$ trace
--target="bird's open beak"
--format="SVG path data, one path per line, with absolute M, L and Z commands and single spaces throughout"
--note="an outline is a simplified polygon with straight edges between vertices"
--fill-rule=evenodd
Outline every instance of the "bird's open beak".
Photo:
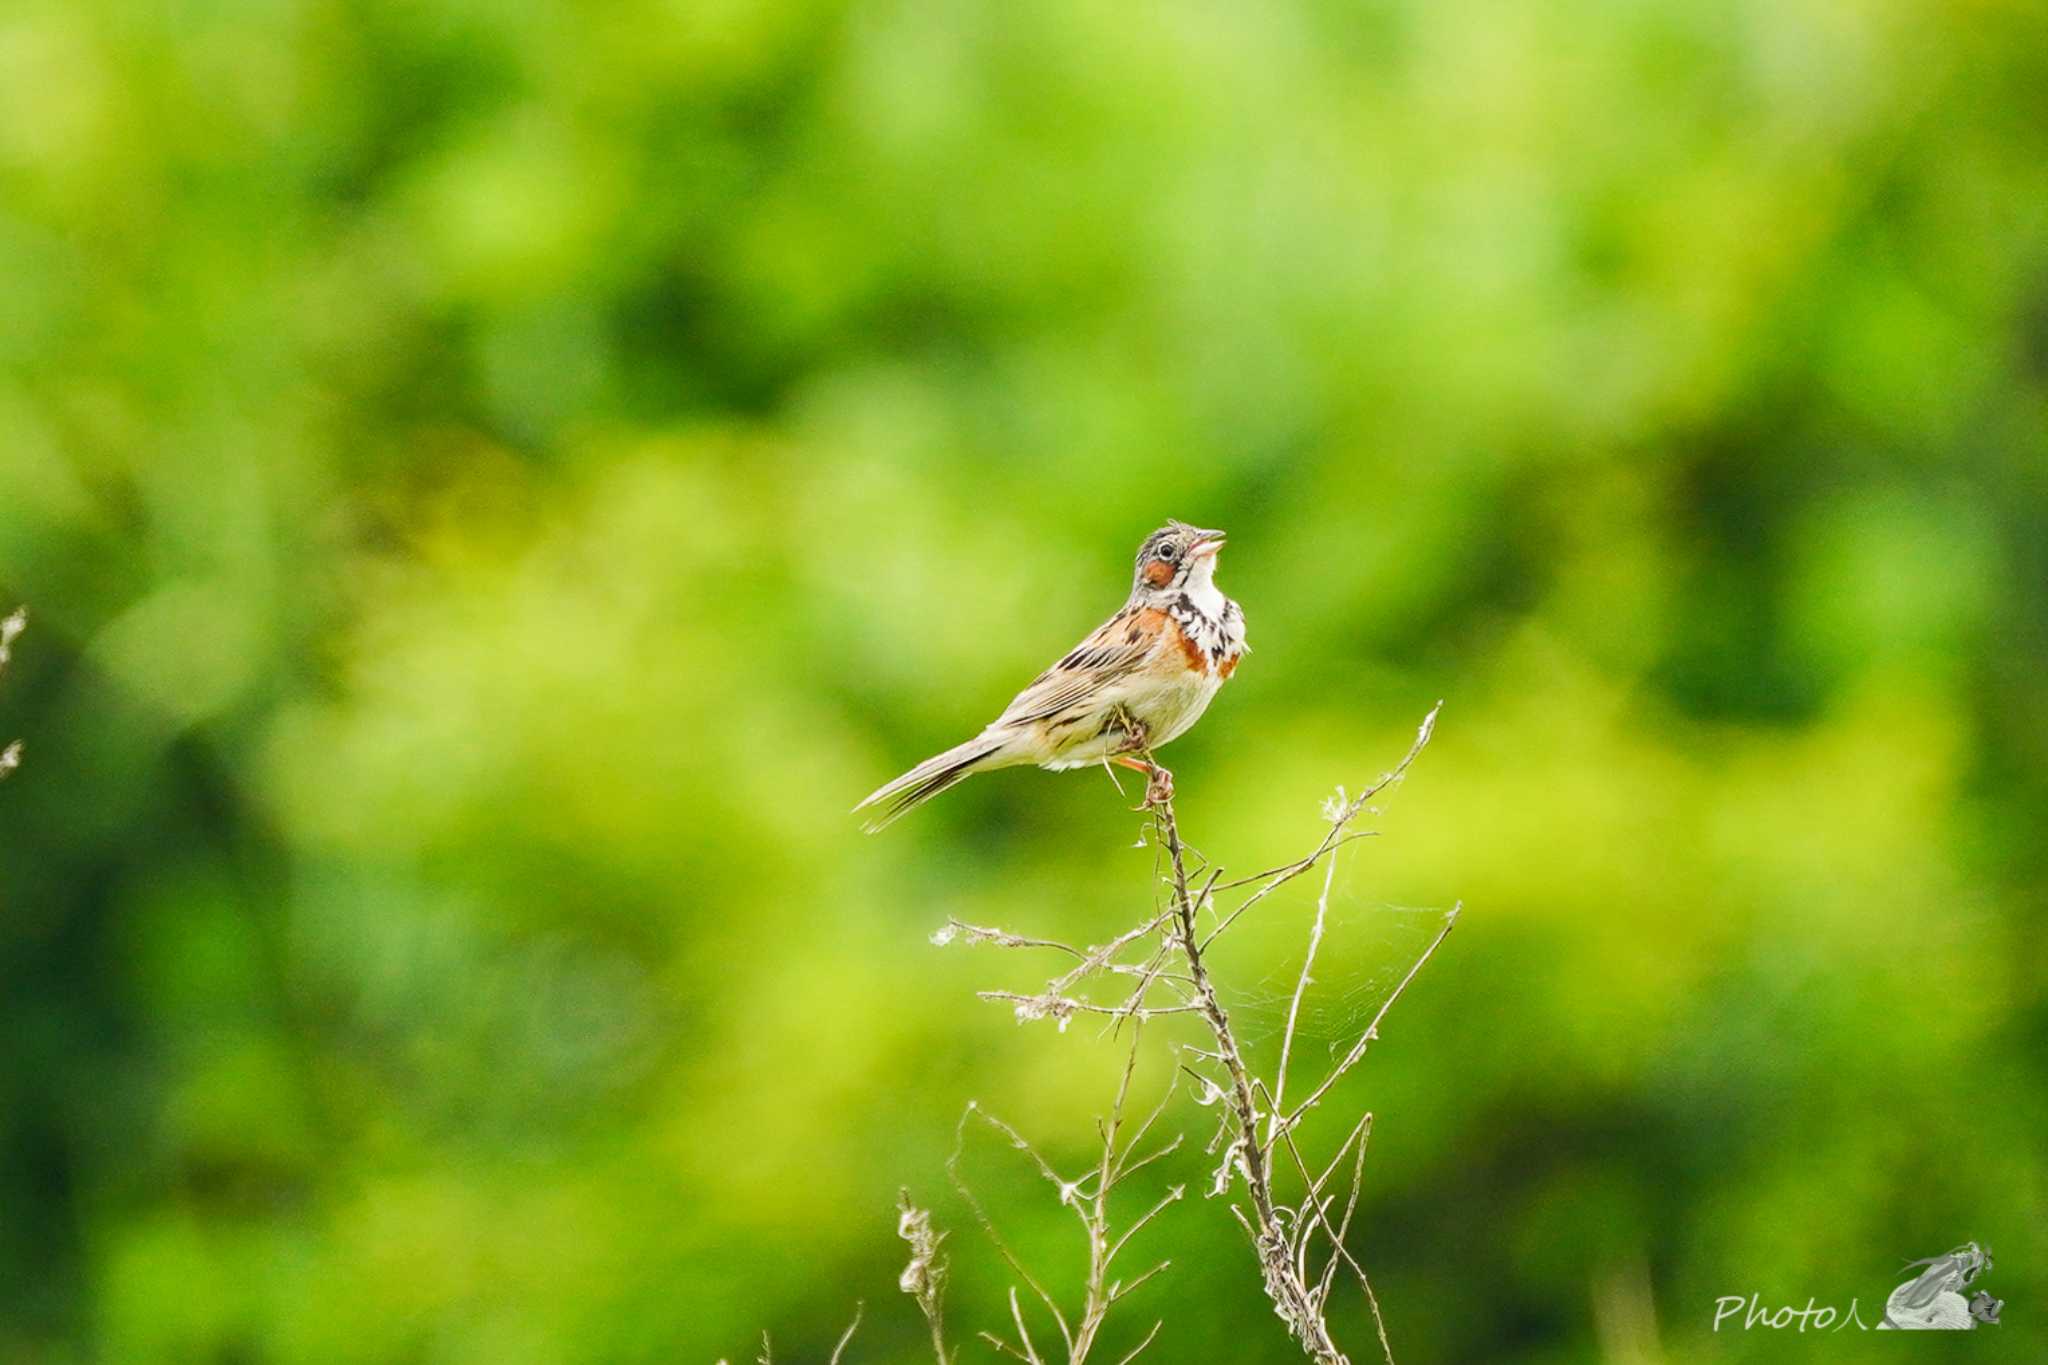
M 1220 530 L 1202 530 L 1197 532 L 1192 551 L 1193 555 L 1200 557 L 1214 556 L 1225 545 L 1226 533 Z

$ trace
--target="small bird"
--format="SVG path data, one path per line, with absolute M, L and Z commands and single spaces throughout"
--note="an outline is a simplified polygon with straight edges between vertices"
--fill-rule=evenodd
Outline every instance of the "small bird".
M 872 834 L 973 773 L 1026 764 L 1057 770 L 1109 761 L 1147 774 L 1147 804 L 1171 797 L 1172 774 L 1136 754 L 1162 746 L 1192 727 L 1247 650 L 1243 612 L 1215 586 L 1214 573 L 1225 534 L 1171 521 L 1145 539 L 1138 552 L 1132 587 L 1125 606 L 1016 696 L 1000 716 L 975 737 L 927 760 L 867 796 L 854 811 L 876 808 L 863 827 Z

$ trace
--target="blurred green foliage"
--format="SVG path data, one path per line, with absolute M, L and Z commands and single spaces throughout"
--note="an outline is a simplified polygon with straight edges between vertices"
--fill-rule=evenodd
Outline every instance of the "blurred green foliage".
M 884 778 L 968 732 L 1121 599 L 1131 547 L 1166 515 L 1230 529 L 1223 582 L 1246 605 L 1256 654 L 1173 758 L 1194 842 L 1245 871 L 1307 847 L 1321 796 L 1392 763 L 1431 701 L 1448 699 L 1438 740 L 1345 872 L 1338 997 L 1418 945 L 1376 906 L 1468 904 L 1465 922 L 1394 1015 L 1351 1100 L 1378 1111 L 1358 1240 L 1406 1362 L 1763 1359 L 1844 1345 L 1708 1332 L 1717 1295 L 1880 1305 L 1903 1259 L 1989 1242 L 2007 1359 L 2048 1346 L 2048 839 L 2048 14 L 2014 3 L 1078 4 L 633 0 L 600 7 L 445 0 L 20 0 L 0 16 L 0 584 L 36 614 L 0 694 L 0 733 L 28 743 L 0 804 L 0 1359 L 30 1361 L 695 1361 L 745 1356 L 767 1326 L 783 1359 L 819 1359 L 864 1298 L 854 1361 L 920 1359 L 890 1205 L 908 1184 L 952 1227 L 961 1333 L 1000 1315 L 1001 1270 L 943 1187 L 954 1116 L 974 1096 L 1075 1162 L 1116 1062 L 1092 1032 L 1021 1029 L 972 990 L 1019 983 L 1015 963 L 924 941 L 946 914 L 1088 939 L 1142 906 L 1153 856 L 1100 774 L 983 777 L 872 841 L 845 810 Z M 1176 1266 L 1130 1306 L 1166 1361 L 1291 1360 L 1224 1210 L 1193 1199 L 1147 1237 Z M 1051 1279 L 1077 1255 L 1066 1216 L 999 1153 L 973 1152 L 977 1179 Z M 1307 901 L 1277 901 L 1230 966 L 1247 992 L 1298 954 Z

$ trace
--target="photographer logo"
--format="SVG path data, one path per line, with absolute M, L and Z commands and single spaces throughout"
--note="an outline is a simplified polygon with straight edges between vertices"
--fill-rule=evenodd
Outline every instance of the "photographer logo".
M 1858 1330 L 1971 1330 L 1982 1324 L 1997 1324 L 2004 1303 L 1982 1289 L 1966 1297 L 1965 1291 L 1994 1265 L 1989 1249 L 1970 1241 L 1940 1256 L 1908 1261 L 1907 1268 L 1919 1271 L 1889 1293 L 1880 1319 L 1874 1325 L 1864 1317 L 1859 1299 L 1852 1298 L 1845 1308 L 1808 1298 L 1805 1305 L 1765 1306 L 1759 1294 L 1722 1296 L 1716 1300 L 1712 1330 L 1793 1330 L 1803 1334 Z

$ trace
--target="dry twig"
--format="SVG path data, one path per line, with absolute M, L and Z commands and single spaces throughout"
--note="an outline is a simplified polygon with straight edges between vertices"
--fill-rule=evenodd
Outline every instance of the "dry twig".
M 1062 1177 L 1016 1128 L 970 1101 L 960 1120 L 947 1172 L 981 1228 L 1018 1277 L 1047 1310 L 1064 1346 L 1067 1365 L 1081 1365 L 1089 1356 L 1112 1308 L 1167 1268 L 1170 1261 L 1160 1261 L 1127 1280 L 1111 1278 L 1111 1271 L 1131 1240 L 1185 1194 L 1185 1186 L 1173 1186 L 1119 1233 L 1113 1229 L 1109 1208 L 1110 1194 L 1135 1172 L 1179 1149 L 1179 1135 L 1141 1155 L 1138 1150 L 1171 1100 L 1175 1088 L 1171 1079 L 1157 1102 L 1126 1137 L 1126 1115 L 1143 1026 L 1135 1028 L 1110 1112 L 1098 1122 L 1100 1154 L 1090 1169 L 1072 1180 Z M 1074 1211 L 1087 1242 L 1087 1267 L 1080 1310 L 1070 1318 L 1057 1299 L 1012 1251 L 960 1170 L 970 1120 L 977 1119 L 1027 1157 L 1040 1175 L 1057 1190 L 1060 1204 Z M 1015 1341 L 984 1330 L 979 1336 L 1004 1354 L 1038 1365 L 1047 1365 L 1030 1334 L 1015 1285 L 1009 1294 Z M 1120 1360 L 1133 1361 L 1154 1339 L 1162 1323 L 1156 1321 L 1143 1340 Z M 943 1346 L 934 1336 L 943 1363 Z
M 26 609 L 18 608 L 0 623 L 0 674 L 4 672 L 10 660 L 13 642 L 27 626 Z M 17 739 L 0 749 L 0 780 L 19 768 L 23 746 Z
M 916 1207 L 907 1189 L 899 1192 L 898 1208 L 899 1212 L 898 1236 L 911 1247 L 911 1259 L 899 1278 L 899 1289 L 913 1297 L 928 1325 L 937 1365 L 949 1365 L 953 1358 L 945 1344 L 943 1322 L 943 1300 L 950 1266 L 938 1251 L 948 1233 L 933 1230 L 929 1211 Z
M 1105 1134 L 1104 1155 L 1091 1192 L 1061 1179 L 1014 1129 L 971 1105 L 960 1126 L 978 1116 L 1026 1153 L 1078 1214 L 1090 1240 L 1090 1273 L 1080 1316 L 1069 1322 L 1050 1293 L 1016 1260 L 964 1182 L 955 1183 L 998 1250 L 1050 1313 L 1072 1363 L 1084 1357 L 1103 1315 L 1121 1294 L 1104 1286 L 1108 1263 L 1130 1234 L 1108 1245 L 1104 1199 L 1115 1174 L 1145 1163 L 1120 1164 L 1114 1137 L 1137 1054 L 1137 1036 L 1146 1020 L 1178 1014 L 1196 1015 L 1208 1034 L 1203 1047 L 1187 1047 L 1178 1068 L 1200 1084 L 1200 1103 L 1221 1103 L 1223 1120 L 1207 1151 L 1221 1154 L 1210 1193 L 1223 1194 L 1241 1185 L 1245 1202 L 1230 1209 L 1252 1241 L 1266 1292 L 1292 1335 L 1317 1365 L 1349 1365 L 1327 1325 L 1327 1310 L 1339 1265 L 1354 1273 L 1370 1308 L 1382 1353 L 1393 1362 L 1378 1304 L 1365 1270 L 1345 1244 L 1358 1204 L 1372 1114 L 1362 1113 L 1319 1169 L 1313 1169 L 1296 1136 L 1307 1118 L 1362 1061 L 1384 1018 L 1457 922 L 1457 907 L 1338 1061 L 1291 1106 L 1287 1099 L 1303 1005 L 1327 928 L 1337 852 L 1370 832 L 1351 828 L 1377 796 L 1402 777 L 1430 740 L 1441 702 L 1425 718 L 1402 761 L 1353 798 L 1340 789 L 1323 810 L 1329 827 L 1315 847 L 1296 861 L 1230 882 L 1183 843 L 1170 787 L 1147 793 L 1155 847 L 1164 853 L 1165 904 L 1122 934 L 1089 949 L 951 920 L 933 939 L 1057 951 L 1074 961 L 1041 992 L 983 991 L 980 997 L 1010 1004 L 1021 1022 L 1052 1018 L 1063 1030 L 1076 1014 L 1104 1015 L 1112 1028 L 1132 1024 L 1132 1049 Z M 1324 871 L 1302 967 L 1287 1007 L 1277 1064 L 1269 1080 L 1255 1072 L 1219 994 L 1206 956 L 1216 941 L 1255 906 L 1320 864 Z M 1043 1360 L 1027 1330 L 1015 1288 L 1010 1298 L 1017 1340 L 981 1334 L 1006 1354 L 1039 1365 Z M 1137 985 L 1113 1004 L 1080 993 L 1092 979 L 1135 976 Z M 1284 1156 L 1300 1191 L 1290 1203 L 1276 1178 Z M 1122 952 L 1141 942 L 1153 945 L 1144 962 L 1120 962 Z M 1137 1223 L 1146 1224 L 1182 1193 L 1178 1187 Z M 1241 892 L 1228 911 L 1218 910 L 1217 896 Z M 1199 925 L 1204 911 L 1213 921 L 1205 935 Z M 1340 1198 L 1337 1179 L 1349 1163 Z
M 983 990 L 979 997 L 1008 1004 L 1020 1022 L 1051 1019 L 1063 1032 L 1077 1014 L 1103 1017 L 1107 1033 L 1130 1027 L 1129 1045 L 1110 1109 L 1098 1122 L 1099 1153 L 1084 1173 L 1067 1179 L 1013 1126 L 970 1101 L 959 1121 L 947 1174 L 980 1227 L 1017 1278 L 1007 1293 L 1013 1336 L 983 1329 L 978 1336 L 1004 1356 L 1031 1365 L 1054 1365 L 1032 1334 L 1020 1284 L 1050 1318 L 1066 1365 L 1082 1365 L 1094 1351 L 1112 1309 L 1171 1265 L 1164 1259 L 1128 1279 L 1113 1278 L 1114 1267 L 1133 1239 L 1185 1196 L 1185 1186 L 1173 1185 L 1120 1231 L 1112 1227 L 1109 1196 L 1131 1175 L 1180 1149 L 1180 1135 L 1141 1151 L 1184 1074 L 1198 1085 L 1197 1103 L 1219 1106 L 1220 1123 L 1205 1152 L 1219 1157 L 1209 1194 L 1243 1193 L 1229 1208 L 1253 1246 L 1265 1291 L 1292 1336 L 1316 1365 L 1350 1365 L 1331 1332 L 1327 1312 L 1340 1266 L 1358 1279 L 1387 1365 L 1394 1361 L 1380 1307 L 1364 1268 L 1346 1244 L 1359 1203 L 1373 1114 L 1361 1112 L 1319 1167 L 1303 1152 L 1304 1123 L 1363 1060 L 1386 1015 L 1448 935 L 1460 912 L 1456 906 L 1371 1019 L 1299 1101 L 1288 1101 L 1300 1022 L 1326 935 L 1338 851 L 1371 833 L 1351 828 L 1378 795 L 1403 776 L 1431 738 L 1440 705 L 1428 712 L 1402 761 L 1353 798 L 1341 788 L 1323 809 L 1329 828 L 1307 855 L 1278 867 L 1230 881 L 1182 841 L 1170 783 L 1152 783 L 1146 801 L 1164 895 L 1145 918 L 1101 944 L 1085 947 L 951 919 L 931 937 L 936 945 L 956 942 L 1061 954 L 1072 961 L 1039 992 Z M 1287 1004 L 1276 1064 L 1269 1078 L 1252 1066 L 1213 977 L 1208 952 L 1250 910 L 1319 865 L 1324 869 L 1303 961 Z M 1077 1219 L 1089 1253 L 1079 1307 L 1071 1310 L 1015 1253 L 961 1171 L 967 1136 L 975 1126 L 993 1132 L 1022 1154 Z M 959 1353 L 946 1345 L 943 1308 L 949 1266 L 939 1250 L 946 1236 L 904 1191 L 899 1197 L 898 1233 L 912 1253 L 898 1284 L 925 1317 L 937 1365 L 956 1365 Z M 1180 1045 L 1164 1093 L 1127 1135 L 1126 1113 L 1147 1022 L 1178 1015 L 1194 1015 L 1205 1029 L 1203 1043 Z M 1085 991 L 1100 980 L 1134 981 L 1115 1001 L 1093 1000 Z M 1130 1365 L 1157 1339 L 1161 1319 L 1116 1362 Z M 830 1358 L 838 1365 L 861 1320 L 859 1309 Z M 0 664 L 19 624 L 19 614 L 0 629 Z M 764 1332 L 760 1365 L 773 1365 Z M 1217 898 L 1234 894 L 1236 904 L 1220 910 Z M 1139 961 L 1123 956 L 1142 944 Z

